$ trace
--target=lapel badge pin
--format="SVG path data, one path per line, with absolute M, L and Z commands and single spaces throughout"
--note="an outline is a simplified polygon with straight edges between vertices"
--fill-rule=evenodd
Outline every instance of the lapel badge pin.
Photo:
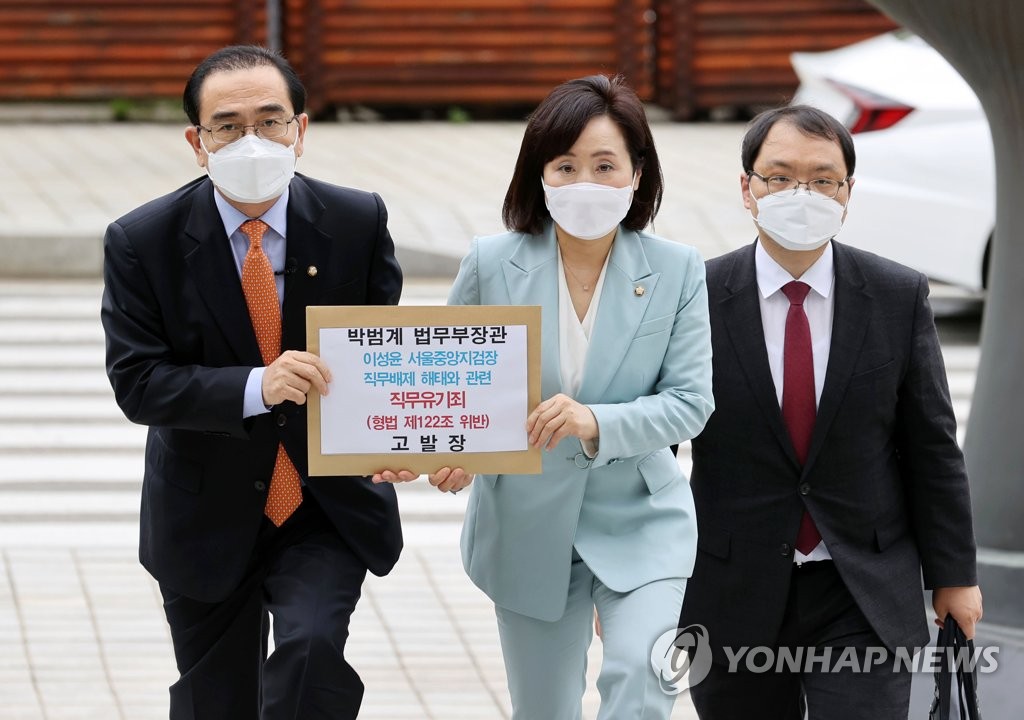
M 634 288 L 634 292 L 635 296 L 639 297 L 643 296 L 645 292 L 645 288 L 641 285 L 639 285 Z
M 311 264 L 307 269 L 307 275 L 310 277 L 314 277 L 317 275 L 318 271 L 317 267 Z

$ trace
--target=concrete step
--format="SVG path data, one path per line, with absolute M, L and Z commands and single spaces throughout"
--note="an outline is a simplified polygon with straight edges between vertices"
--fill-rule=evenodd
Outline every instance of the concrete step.
M 102 328 L 97 313 L 95 321 L 64 319 L 48 320 L 44 322 L 26 319 L 0 319 L 0 337 L 4 338 L 4 344 L 13 344 L 20 345 L 31 344 L 72 343 L 104 343 L 104 338 Z
M 100 288 L 85 292 L 51 295 L 44 294 L 0 295 L 0 319 L 21 319 L 42 322 L 56 320 L 70 321 L 78 319 L 95 323 L 99 321 L 101 303 Z
M 72 396 L 50 395 L 17 395 L 8 397 L 0 410 L 0 423 L 26 422 L 33 423 L 78 422 L 85 424 L 100 422 L 114 423 L 120 421 L 127 423 L 120 409 L 115 402 L 111 393 L 97 394 L 92 395 Z
M 952 397 L 952 406 L 958 427 L 965 427 L 969 416 L 971 406 L 971 402 L 968 395 L 968 399 L 961 399 L 957 397 Z
M 122 480 L 124 487 L 119 489 L 101 481 L 82 479 L 80 487 L 69 487 L 60 483 L 29 485 L 0 483 L 0 525 L 10 530 L 12 525 L 47 523 L 137 523 L 140 498 L 139 483 Z M 423 477 L 416 481 L 396 486 L 403 522 L 422 523 L 462 522 L 470 493 L 465 491 L 455 495 L 441 492 L 430 486 Z
M 0 525 L 15 523 L 65 522 L 74 523 L 137 522 L 140 502 L 139 487 L 91 489 L 81 488 L 47 490 L 36 488 L 28 489 L 20 487 L 8 488 L 0 484 Z M 424 479 L 396 487 L 402 519 L 419 522 L 461 521 L 466 509 L 469 493 L 463 492 L 456 495 L 441 492 L 433 488 Z
M 951 397 L 957 399 L 965 399 L 969 400 L 973 394 L 976 378 L 975 372 L 957 371 L 947 373 L 950 393 Z
M 139 523 L 137 517 L 106 522 L 44 521 L 19 521 L 0 523 L 0 546 L 6 550 L 25 548 L 35 551 L 42 548 L 58 548 L 65 552 L 68 547 L 111 548 L 123 548 L 130 553 L 134 552 L 139 543 Z M 425 547 L 442 545 L 457 551 L 462 524 L 461 518 L 454 521 L 418 521 L 413 518 L 405 518 L 402 528 L 407 554 L 412 554 Z M 0 713 L 0 717 L 9 717 Z
M 39 461 L 26 457 L 20 459 L 0 454 L 0 525 L 44 523 L 137 523 L 141 489 L 142 455 L 48 456 Z M 422 478 L 396 486 L 402 519 L 411 522 L 460 522 L 464 514 L 470 493 L 465 491 L 455 495 L 438 491 Z M 687 444 L 681 448 L 679 462 L 684 472 L 689 473 L 690 459 Z
M 0 397 L 11 395 L 32 396 L 63 395 L 68 394 L 109 396 L 113 402 L 111 386 L 104 372 L 100 367 L 75 369 L 63 368 L 30 368 L 0 369 Z
M 0 446 L 0 488 L 52 486 L 71 487 L 100 487 L 126 485 L 136 488 L 141 481 L 144 464 L 145 428 L 125 423 L 126 427 L 134 436 L 115 449 L 88 446 L 79 448 L 67 442 L 63 447 L 54 445 L 40 453 L 26 447 L 23 452 L 13 452 L 11 448 Z M 678 460 L 683 471 L 688 475 L 692 461 L 689 442 L 680 446 Z M 414 482 L 401 486 L 407 488 L 430 490 L 427 483 Z M 3 428 L 0 424 L 0 435 L 5 435 Z
M 14 370 L 26 368 L 41 369 L 70 369 L 103 370 L 105 361 L 105 350 L 103 342 L 69 343 L 46 343 L 4 344 L 0 349 L 0 370 Z
M 15 522 L 46 522 L 57 520 L 78 522 L 82 521 L 99 522 L 129 519 L 138 515 L 140 498 L 138 492 L 105 490 L 50 492 L 27 490 L 0 490 L 0 523 Z
M 131 449 L 116 453 L 110 452 L 71 451 L 15 454 L 7 452 L 0 452 L 0 489 L 65 488 L 97 488 L 128 487 L 137 491 L 141 485 L 144 463 L 143 446 L 139 444 Z
M 135 451 L 144 446 L 147 431 L 145 427 L 122 422 L 75 423 L 71 422 L 42 423 L 27 425 L 19 423 L 0 423 L 0 452 L 21 452 L 106 451 Z
M 102 282 L 97 279 L 39 279 L 10 277 L 4 279 L 0 287 L 0 298 L 11 297 L 50 297 L 92 295 L 98 299 L 102 291 Z
M 959 370 L 970 371 L 972 374 L 976 372 L 980 356 L 980 347 L 976 345 L 948 345 L 942 347 L 942 353 L 947 371 Z

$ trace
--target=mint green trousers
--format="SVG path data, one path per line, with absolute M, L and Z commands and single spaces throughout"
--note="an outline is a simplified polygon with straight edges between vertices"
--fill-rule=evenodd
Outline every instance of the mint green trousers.
M 656 638 L 676 628 L 686 584 L 686 578 L 673 578 L 653 582 L 626 593 L 619 593 L 606 588 L 574 551 L 566 610 L 558 621 L 547 622 L 496 607 L 497 622 L 513 709 L 513 720 L 580 720 L 586 681 L 587 652 L 592 640 L 594 607 L 598 612 L 602 626 L 603 658 L 597 685 L 601 698 L 598 720 L 666 720 L 670 717 L 676 696 L 662 691 L 658 676 L 652 668 L 651 651 Z

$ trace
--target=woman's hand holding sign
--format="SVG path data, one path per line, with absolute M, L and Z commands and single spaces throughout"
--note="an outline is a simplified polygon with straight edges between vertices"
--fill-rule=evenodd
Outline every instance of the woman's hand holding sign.
M 466 473 L 462 468 L 456 468 L 444 467 L 435 472 L 428 475 L 429 482 L 440 491 L 456 493 L 472 483 L 474 475 Z M 420 476 L 407 470 L 394 471 L 390 470 L 383 470 L 373 475 L 372 481 L 379 484 L 383 482 L 394 483 L 409 482 L 416 479 Z
M 386 482 L 394 484 L 408 482 L 416 479 L 420 476 L 407 470 L 394 471 L 390 470 L 383 470 L 372 475 L 372 482 L 376 484 Z
M 464 488 L 469 486 L 473 481 L 474 475 L 467 473 L 461 468 L 453 468 L 445 467 L 428 476 L 430 484 L 436 487 L 443 492 L 451 492 L 455 493 Z
M 566 437 L 573 436 L 583 441 L 595 441 L 599 434 L 598 423 L 592 411 L 585 405 L 564 394 L 560 393 L 537 405 L 527 420 L 526 428 L 530 446 L 551 450 Z

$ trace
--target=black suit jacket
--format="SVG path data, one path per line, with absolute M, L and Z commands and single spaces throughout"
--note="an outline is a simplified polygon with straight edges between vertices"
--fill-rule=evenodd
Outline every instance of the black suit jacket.
M 265 414 L 242 420 L 244 388 L 251 368 L 263 365 L 230 247 L 208 178 L 201 178 L 120 218 L 106 230 L 102 320 L 106 335 L 107 370 L 117 401 L 130 421 L 149 426 L 141 509 L 140 560 L 154 577 L 175 591 L 209 603 L 225 598 L 242 578 L 260 528 L 278 442 L 283 444 L 311 493 L 347 543 L 374 574 L 388 573 L 403 546 L 394 487 L 374 484 L 364 477 L 308 477 L 306 407 L 287 402 Z M 396 305 L 403 284 L 381 199 L 375 194 L 337 187 L 298 175 L 291 181 L 287 213 L 287 257 L 297 271 L 286 275 L 282 321 L 282 350 L 306 348 L 305 307 L 311 305 Z
M 692 487 L 696 504 L 699 532 L 696 568 L 688 584 L 681 621 L 706 625 L 713 648 L 773 645 L 783 617 L 793 565 L 793 550 L 803 509 L 809 510 L 847 587 L 881 640 L 890 648 L 921 645 L 929 641 L 920 578 L 928 588 L 976 584 L 975 549 L 968 484 L 963 458 L 955 437 L 955 423 L 924 275 L 882 258 L 833 242 L 835 275 L 833 327 L 828 365 L 807 462 L 801 469 L 784 424 L 770 371 L 761 322 L 753 244 L 707 262 L 716 410 L 700 436 L 693 440 Z

